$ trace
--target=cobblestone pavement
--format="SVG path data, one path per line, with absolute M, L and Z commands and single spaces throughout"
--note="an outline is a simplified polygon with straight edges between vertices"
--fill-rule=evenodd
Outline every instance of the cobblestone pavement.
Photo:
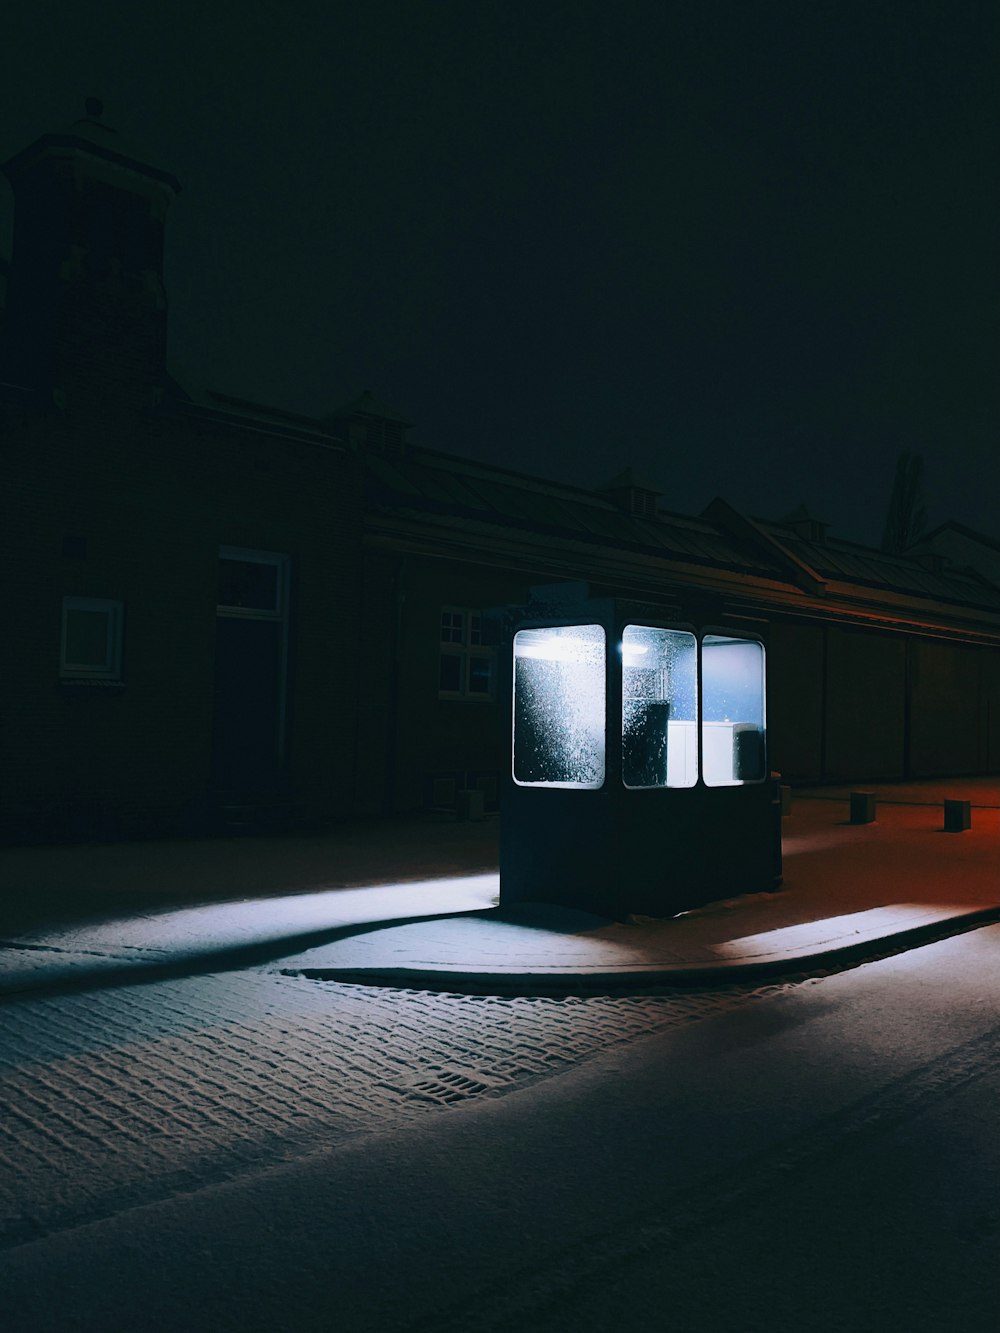
M 656 995 L 535 998 L 457 995 L 317 982 L 258 969 L 5 1003 L 0 1008 L 0 1248 L 293 1158 L 395 1122 L 435 1113 L 467 1098 L 503 1095 L 614 1046 L 790 989 L 790 985 L 744 986 Z

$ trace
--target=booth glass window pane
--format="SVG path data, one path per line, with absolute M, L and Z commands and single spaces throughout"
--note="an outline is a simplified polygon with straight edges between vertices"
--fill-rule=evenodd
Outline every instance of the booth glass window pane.
M 702 741 L 704 781 L 709 786 L 740 785 L 765 779 L 765 726 L 764 649 L 758 642 L 721 636 L 705 636 L 702 648 L 702 690 L 703 694 Z
M 697 643 L 694 635 L 688 632 L 629 624 L 622 633 L 623 696 L 622 701 L 622 779 L 627 788 L 693 787 L 698 779 L 697 692 Z
M 600 625 L 576 625 L 520 630 L 514 637 L 513 777 L 518 785 L 540 785 L 590 789 L 602 786 L 605 775 L 606 639 Z

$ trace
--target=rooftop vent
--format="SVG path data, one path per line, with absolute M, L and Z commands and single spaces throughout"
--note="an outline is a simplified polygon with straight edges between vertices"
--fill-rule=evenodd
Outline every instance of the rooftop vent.
M 662 492 L 646 481 L 638 478 L 631 468 L 626 468 L 597 489 L 599 494 L 605 495 L 620 509 L 627 513 L 649 517 L 656 517 L 658 510 L 658 501 Z
M 786 528 L 802 539 L 817 543 L 823 543 L 826 538 L 826 532 L 830 524 L 811 515 L 804 504 L 800 504 L 794 511 L 779 520 L 780 525 Z
M 379 402 L 368 389 L 360 395 L 324 418 L 324 424 L 340 430 L 353 449 L 364 449 L 396 457 L 404 453 L 406 444 L 405 433 L 414 424 Z

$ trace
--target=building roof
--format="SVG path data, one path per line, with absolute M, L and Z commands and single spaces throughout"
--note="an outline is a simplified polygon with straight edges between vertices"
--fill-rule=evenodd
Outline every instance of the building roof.
M 336 422 L 347 418 L 361 416 L 396 422 L 408 428 L 414 424 L 400 414 L 389 408 L 375 398 L 371 391 L 366 389 L 358 396 L 334 411 L 325 415 L 323 419 L 326 422 Z
M 923 535 L 918 545 L 922 549 L 936 537 L 947 532 L 953 532 L 965 538 L 969 541 L 996 551 L 1000 551 L 1000 540 L 990 537 L 955 520 L 947 520 Z
M 250 432 L 299 441 L 328 448 L 341 449 L 346 447 L 341 439 L 334 435 L 329 427 L 313 418 L 201 387 L 195 387 L 188 381 L 183 384 L 168 374 L 166 386 L 170 408 L 188 417 L 199 418 Z
M 723 568 L 737 568 L 772 578 L 781 578 L 780 563 L 744 549 L 704 519 L 664 513 L 655 518 L 626 514 L 602 495 L 581 488 L 564 485 L 425 450 L 411 450 L 400 459 L 366 454 L 370 498 L 376 506 L 393 511 L 472 518 L 512 529 L 530 530 L 610 547 Z
M 605 585 L 633 586 L 637 578 L 670 599 L 682 588 L 709 590 L 768 616 L 778 610 L 826 620 L 955 636 L 988 643 L 1000 636 L 1000 588 L 967 571 L 927 569 L 914 559 L 828 538 L 815 542 L 776 522 L 754 521 L 718 498 L 698 517 L 661 511 L 654 517 L 622 512 L 605 493 L 551 481 L 424 448 L 411 447 L 398 457 L 364 453 L 369 511 L 379 538 L 434 551 L 436 542 L 453 557 L 493 552 L 491 559 L 519 558 L 526 552 Z
M 10 177 L 16 176 L 21 168 L 38 157 L 52 151 L 80 150 L 121 165 L 168 186 L 176 195 L 181 189 L 179 180 L 170 172 L 154 165 L 151 154 L 129 137 L 124 136 L 102 119 L 103 107 L 97 98 L 87 98 L 87 114 L 65 129 L 44 134 L 2 164 L 3 171 Z
M 789 533 L 781 524 L 764 524 L 765 530 L 773 528 L 779 531 L 781 540 L 829 580 L 872 588 L 881 588 L 940 600 L 966 602 L 976 605 L 1000 608 L 1000 590 L 965 571 L 954 569 L 936 571 L 926 568 L 911 556 L 889 554 L 879 550 L 827 537 L 823 542 L 813 542 Z

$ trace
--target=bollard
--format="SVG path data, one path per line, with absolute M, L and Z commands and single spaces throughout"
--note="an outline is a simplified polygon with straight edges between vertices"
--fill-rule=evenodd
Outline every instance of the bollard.
M 867 824 L 875 821 L 876 798 L 874 792 L 864 792 L 856 791 L 850 793 L 850 824 Z
M 462 789 L 457 792 L 457 816 L 459 820 L 473 822 L 481 822 L 485 820 L 484 801 L 484 795 L 482 791 L 477 789 Z
M 945 799 L 943 803 L 944 811 L 944 831 L 959 832 L 971 829 L 971 800 Z

